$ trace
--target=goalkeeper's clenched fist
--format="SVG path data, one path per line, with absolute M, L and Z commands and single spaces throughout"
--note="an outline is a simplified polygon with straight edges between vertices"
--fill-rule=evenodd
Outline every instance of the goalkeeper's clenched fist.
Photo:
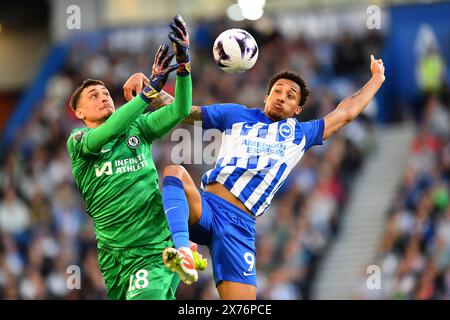
M 168 36 L 172 43 L 176 56 L 176 60 L 178 65 L 177 74 L 183 76 L 190 74 L 190 66 L 189 41 L 189 37 L 186 24 L 180 14 L 173 18 L 173 22 L 169 24 L 173 32 L 169 32 Z
M 161 45 L 158 50 L 156 55 L 154 61 L 152 68 L 152 73 L 149 80 L 149 84 L 144 88 L 140 95 L 147 103 L 150 103 L 151 99 L 156 97 L 162 89 L 166 83 L 170 72 L 174 71 L 179 66 L 176 64 L 171 66 L 170 64 L 175 54 L 174 52 L 169 53 L 167 45 Z

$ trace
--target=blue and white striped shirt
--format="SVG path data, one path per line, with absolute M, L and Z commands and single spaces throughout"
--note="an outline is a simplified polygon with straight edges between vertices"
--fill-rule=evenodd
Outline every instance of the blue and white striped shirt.
M 259 109 L 250 109 L 242 105 L 232 104 L 216 104 L 218 105 L 202 106 L 202 120 L 204 129 L 216 128 L 223 132 L 222 143 L 214 168 L 205 173 L 202 178 L 202 189 L 212 182 L 219 182 L 235 196 L 256 216 L 263 214 L 270 204 L 274 196 L 283 183 L 290 172 L 301 158 L 306 150 L 313 146 L 322 144 L 324 125 L 323 119 L 304 122 L 298 122 L 294 117 L 275 122 L 270 119 Z

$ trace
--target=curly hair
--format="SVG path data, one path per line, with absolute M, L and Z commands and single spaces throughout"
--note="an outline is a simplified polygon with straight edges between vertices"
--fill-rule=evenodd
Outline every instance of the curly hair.
M 309 95 L 309 91 L 306 84 L 305 80 L 297 73 L 293 71 L 283 71 L 276 74 L 272 77 L 269 80 L 268 88 L 267 91 L 267 95 L 269 95 L 272 88 L 275 83 L 280 79 L 285 79 L 290 80 L 298 84 L 301 90 L 300 99 L 299 105 L 302 106 L 305 104 Z

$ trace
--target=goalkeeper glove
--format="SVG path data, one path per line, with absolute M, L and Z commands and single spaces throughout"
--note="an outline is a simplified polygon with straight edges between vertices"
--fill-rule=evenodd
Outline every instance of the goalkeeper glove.
M 184 76 L 189 75 L 191 70 L 190 65 L 190 59 L 189 46 L 190 42 L 186 24 L 180 14 L 173 18 L 173 22 L 169 24 L 169 25 L 173 32 L 169 32 L 168 36 L 172 43 L 174 51 L 176 55 L 176 59 L 178 66 L 177 75 Z
M 177 64 L 170 66 L 170 64 L 175 54 L 174 52 L 169 53 L 168 50 L 169 49 L 167 45 L 161 45 L 158 50 L 156 55 L 154 61 L 152 68 L 152 73 L 149 80 L 149 83 L 143 90 L 140 94 L 141 98 L 149 104 L 153 98 L 155 98 L 162 89 L 166 83 L 170 72 L 174 71 L 178 66 Z

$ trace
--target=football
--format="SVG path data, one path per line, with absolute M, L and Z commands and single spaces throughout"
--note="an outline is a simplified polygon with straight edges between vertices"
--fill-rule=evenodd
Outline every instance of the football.
M 216 39 L 213 46 L 213 53 L 216 64 L 224 71 L 228 73 L 241 73 L 253 67 L 258 57 L 258 47 L 256 41 L 250 33 L 242 29 L 228 29 L 220 34 Z

